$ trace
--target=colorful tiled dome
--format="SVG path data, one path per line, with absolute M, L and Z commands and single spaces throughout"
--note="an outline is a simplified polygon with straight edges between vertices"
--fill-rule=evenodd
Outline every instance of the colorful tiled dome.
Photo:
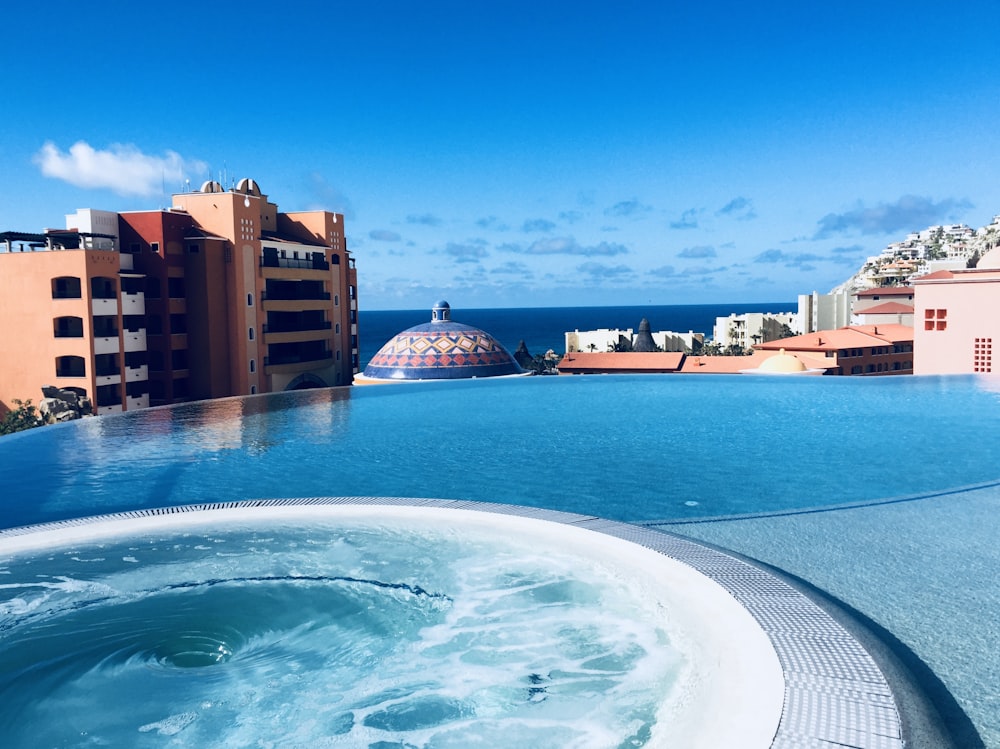
M 364 369 L 364 379 L 397 381 L 403 380 L 461 379 L 526 374 L 510 354 L 492 335 L 474 327 L 450 320 L 450 304 L 441 300 L 433 307 L 431 322 L 412 327 L 397 334 L 382 347 Z

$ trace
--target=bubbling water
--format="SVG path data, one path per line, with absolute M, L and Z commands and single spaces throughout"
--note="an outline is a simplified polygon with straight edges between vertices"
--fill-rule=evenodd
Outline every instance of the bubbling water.
M 159 746 L 174 737 L 185 745 L 420 747 L 438 749 L 463 746 L 608 747 L 649 745 L 666 707 L 683 699 L 691 664 L 671 629 L 671 613 L 610 567 L 576 554 L 474 529 L 455 530 L 426 523 L 337 521 L 238 523 L 219 527 L 190 527 L 76 542 L 6 556 L 0 595 L 0 729 L 7 747 L 120 745 Z

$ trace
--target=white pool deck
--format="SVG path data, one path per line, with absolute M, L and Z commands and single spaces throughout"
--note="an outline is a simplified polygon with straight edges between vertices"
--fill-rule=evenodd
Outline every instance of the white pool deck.
M 669 533 L 600 518 L 518 506 L 454 500 L 368 497 L 318 497 L 204 504 L 116 513 L 0 531 L 0 553 L 17 553 L 46 546 L 132 532 L 153 527 L 202 523 L 218 514 L 294 518 L 316 514 L 361 517 L 387 513 L 394 517 L 426 515 L 428 509 L 451 511 L 456 520 L 484 523 L 500 532 L 535 533 L 566 548 L 605 559 L 650 579 L 650 591 L 689 611 L 688 627 L 697 628 L 700 652 L 694 661 L 703 671 L 690 700 L 700 704 L 684 718 L 673 714 L 669 734 L 655 735 L 655 745 L 789 749 L 801 747 L 855 747 L 859 749 L 902 749 L 904 744 L 897 704 L 886 678 L 866 649 L 819 605 L 770 572 L 715 549 Z

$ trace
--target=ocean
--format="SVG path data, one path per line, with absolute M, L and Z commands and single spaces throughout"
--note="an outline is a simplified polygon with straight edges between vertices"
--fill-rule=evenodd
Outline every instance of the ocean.
M 797 310 L 797 302 L 774 303 L 644 306 L 477 309 L 451 308 L 452 320 L 474 326 L 491 334 L 512 354 L 523 339 L 531 355 L 543 354 L 550 349 L 559 354 L 565 353 L 565 332 L 601 328 L 637 330 L 643 316 L 649 320 L 652 331 L 668 330 L 685 333 L 689 331 L 700 332 L 711 338 L 716 318 L 736 313 L 761 311 L 778 313 Z M 429 307 L 421 310 L 391 311 L 359 311 L 359 346 L 360 366 L 362 370 L 378 350 L 395 334 L 415 325 L 431 321 L 431 311 Z

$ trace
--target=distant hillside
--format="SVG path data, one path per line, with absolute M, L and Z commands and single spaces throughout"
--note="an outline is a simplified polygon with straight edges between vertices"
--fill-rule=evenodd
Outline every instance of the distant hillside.
M 1000 243 L 1000 215 L 996 215 L 991 224 L 975 230 L 963 224 L 931 226 L 922 231 L 909 234 L 904 240 L 891 243 L 878 255 L 869 257 L 857 272 L 833 289 L 831 293 L 846 291 L 850 293 L 876 287 L 900 285 L 907 285 L 916 277 L 940 270 L 973 267 L 980 257 Z

